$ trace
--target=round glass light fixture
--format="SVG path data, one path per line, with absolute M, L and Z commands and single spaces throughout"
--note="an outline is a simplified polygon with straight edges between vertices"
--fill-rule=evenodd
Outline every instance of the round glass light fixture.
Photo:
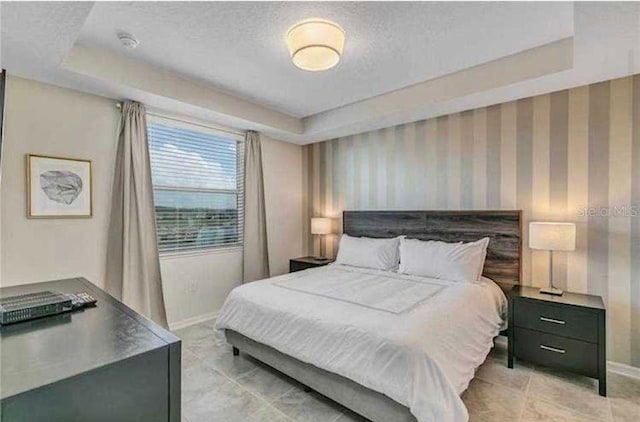
M 301 69 L 309 71 L 320 71 L 329 69 L 335 66 L 339 61 L 344 48 L 345 32 L 338 24 L 330 21 L 318 18 L 311 18 L 297 23 L 288 30 L 286 36 L 286 41 L 294 64 Z

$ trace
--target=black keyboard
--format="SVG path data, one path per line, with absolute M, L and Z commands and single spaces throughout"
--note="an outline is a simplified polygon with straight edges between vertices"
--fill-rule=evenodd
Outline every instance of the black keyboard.
M 10 297 L 0 298 L 0 324 L 5 325 L 47 316 L 58 314 L 72 310 L 72 299 L 65 294 L 48 291 L 34 293 Z

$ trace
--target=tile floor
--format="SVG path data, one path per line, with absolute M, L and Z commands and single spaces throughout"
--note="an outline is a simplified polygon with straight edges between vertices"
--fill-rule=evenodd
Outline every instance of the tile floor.
M 289 422 L 293 421 L 316 422 L 366 422 L 363 418 L 313 392 L 306 394 L 300 384 L 243 354 L 234 358 L 222 334 L 213 329 L 214 322 L 210 321 L 175 331 L 183 341 L 183 374 L 182 409 L 183 421 L 192 422 L 214 421 L 219 422 Z M 640 422 L 640 381 L 612 373 L 608 375 L 609 398 L 600 397 L 597 393 L 597 381 L 544 368 L 538 368 L 521 363 L 511 370 L 506 367 L 506 349 L 496 346 L 485 362 L 478 370 L 468 389 L 462 397 L 469 411 L 471 421 L 510 422 L 583 421 Z

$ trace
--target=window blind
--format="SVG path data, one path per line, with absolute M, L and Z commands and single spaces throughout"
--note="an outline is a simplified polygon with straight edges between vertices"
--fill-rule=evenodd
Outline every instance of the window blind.
M 158 244 L 161 253 L 225 247 L 233 247 L 242 245 L 244 206 L 243 202 L 244 140 L 241 135 L 191 123 L 149 115 L 147 124 L 157 226 Z

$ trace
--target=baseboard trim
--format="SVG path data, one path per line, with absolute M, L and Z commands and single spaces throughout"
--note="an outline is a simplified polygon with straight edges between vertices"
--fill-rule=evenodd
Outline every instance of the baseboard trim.
M 618 374 L 638 379 L 640 379 L 640 368 L 612 361 L 607 361 L 607 367 L 608 371 Z
M 218 315 L 220 311 L 216 311 L 207 313 L 196 316 L 179 321 L 171 323 L 169 325 L 170 330 L 173 331 L 191 326 L 200 323 L 208 321 L 215 319 Z

